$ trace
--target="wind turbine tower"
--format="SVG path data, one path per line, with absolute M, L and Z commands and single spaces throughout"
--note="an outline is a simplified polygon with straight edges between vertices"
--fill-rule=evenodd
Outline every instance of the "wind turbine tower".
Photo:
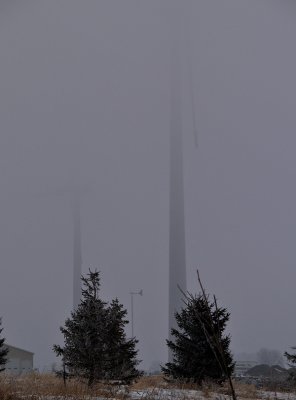
M 76 194 L 72 197 L 73 205 L 72 203 L 73 213 L 73 307 L 75 311 L 77 309 L 81 299 L 81 285 L 82 263 L 81 236 L 81 221 L 80 200 L 80 196 Z
M 180 2 L 176 0 L 172 3 L 171 46 L 170 106 L 170 204 L 169 219 L 170 223 L 169 232 L 169 337 L 171 340 L 171 329 L 176 327 L 175 313 L 179 311 L 183 307 L 182 294 L 179 288 L 186 292 L 187 288 L 186 279 L 186 256 L 185 233 L 184 181 L 183 162 L 183 67 L 181 47 L 182 48 L 184 33 L 182 21 L 182 10 L 184 6 L 180 6 Z M 194 112 L 194 99 L 191 95 L 192 109 Z M 169 351 L 169 361 L 172 361 L 172 355 Z M 189 75 L 191 88 L 192 88 L 192 77 Z M 193 111 L 194 125 L 195 130 L 195 116 Z M 195 139 L 196 143 L 196 132 L 194 129 Z
M 69 186 L 63 186 L 59 188 L 44 192 L 38 194 L 38 196 L 55 196 L 62 197 L 66 199 L 70 210 L 72 215 L 73 241 L 73 287 L 73 310 L 76 310 L 80 303 L 82 290 L 81 289 L 82 260 L 82 250 L 81 227 L 81 200 L 83 195 L 89 192 L 89 185 L 71 185 Z
M 179 48 L 179 37 L 176 38 L 172 46 L 171 71 L 170 113 L 170 210 L 169 247 L 169 329 L 175 326 L 175 312 L 180 310 L 182 304 L 181 294 L 178 286 L 186 292 L 186 265 L 185 242 L 185 226 L 184 203 L 183 161 L 183 129 L 181 81 L 181 64 Z

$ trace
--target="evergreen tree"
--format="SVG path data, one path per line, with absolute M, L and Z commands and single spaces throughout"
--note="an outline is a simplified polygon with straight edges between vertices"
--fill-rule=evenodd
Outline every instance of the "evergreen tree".
M 229 350 L 230 337 L 223 334 L 229 319 L 229 314 L 225 308 L 218 308 L 215 302 L 211 304 L 207 298 L 202 294 L 195 296 L 188 294 L 184 302 L 185 306 L 180 312 L 175 315 L 178 328 L 171 331 L 174 340 L 168 340 L 167 344 L 173 353 L 173 361 L 166 364 L 162 369 L 165 375 L 171 378 L 201 384 L 205 380 L 210 379 L 218 383 L 223 383 L 234 370 L 234 365 L 231 354 Z M 225 367 L 226 365 L 227 371 L 225 372 Z
M 107 339 L 106 348 L 106 371 L 108 379 L 119 379 L 128 383 L 141 375 L 136 368 L 139 362 L 136 360 L 137 352 L 135 347 L 138 341 L 135 338 L 127 339 L 124 328 L 128 322 L 126 319 L 127 312 L 119 302 L 117 298 L 111 302 L 109 309 L 108 310 L 108 322 L 107 331 L 110 332 Z
M 5 340 L 4 338 L 0 338 L 0 372 L 4 371 L 5 369 L 5 365 L 7 361 L 7 357 L 8 351 L 7 347 L 5 347 L 4 342 L 5 344 Z M 2 319 L 0 317 L 0 334 L 2 333 L 3 329 L 4 328 L 1 328 L 2 323 Z
M 94 272 L 90 271 L 87 277 L 82 277 L 83 286 L 82 295 L 82 300 L 78 307 L 65 322 L 65 326 L 60 328 L 64 338 L 64 347 L 54 346 L 54 350 L 58 356 L 62 356 L 64 366 L 71 375 L 82 377 L 88 379 L 88 385 L 91 386 L 95 381 L 115 379 L 125 381 L 141 375 L 135 368 L 138 363 L 136 359 L 137 351 L 135 350 L 136 340 L 127 340 L 125 336 L 124 329 L 126 312 L 116 299 L 113 301 L 110 306 L 99 298 L 100 282 L 100 278 L 98 270 Z

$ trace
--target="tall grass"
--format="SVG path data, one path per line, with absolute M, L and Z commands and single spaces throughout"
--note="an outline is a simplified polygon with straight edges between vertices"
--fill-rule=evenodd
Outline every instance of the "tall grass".
M 16 377 L 0 374 L 0 400 L 46 400 L 47 398 L 51 400 L 89 400 L 97 398 L 125 400 L 130 399 L 132 394 L 140 394 L 140 399 L 150 400 L 159 399 L 164 400 L 172 398 L 180 400 L 191 399 L 229 399 L 231 394 L 228 385 L 220 386 L 214 385 L 210 382 L 205 382 L 202 387 L 192 383 L 167 382 L 162 375 L 152 376 L 144 376 L 135 383 L 129 387 L 124 387 L 119 385 L 97 384 L 92 388 L 88 387 L 86 381 L 75 379 L 70 379 L 65 387 L 63 381 L 52 374 L 47 374 L 31 373 L 33 374 Z M 255 386 L 238 382 L 233 382 L 239 398 L 254 400 L 263 397 L 261 391 L 256 389 Z
M 72 399 L 79 400 L 88 399 L 91 397 L 99 397 L 117 399 L 121 400 L 126 398 L 126 390 L 123 388 L 115 385 L 97 384 L 90 388 L 88 387 L 87 382 L 76 379 L 69 380 L 65 386 L 62 380 L 51 374 L 45 374 L 34 373 L 18 377 L 6 375 L 0 375 L 0 400 L 33 400 L 47 397 L 52 398 L 57 397 L 61 399 Z

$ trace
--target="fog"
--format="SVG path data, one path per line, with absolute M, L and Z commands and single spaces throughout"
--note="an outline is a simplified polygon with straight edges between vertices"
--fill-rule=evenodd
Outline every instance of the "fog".
M 138 339 L 142 368 L 148 368 L 154 360 L 164 362 L 168 356 L 165 341 L 168 331 L 169 184 L 169 160 L 170 32 L 171 0 L 24 0 L 2 1 L 0 7 L 0 43 L 1 59 L 0 82 L 0 183 L 1 187 L 0 230 L 0 314 L 3 318 L 4 334 L 9 344 L 35 352 L 35 366 L 42 368 L 55 360 L 51 347 L 62 340 L 58 329 L 72 310 L 73 232 L 70 195 L 57 193 L 64 188 L 80 187 L 84 193 L 82 203 L 83 273 L 91 267 L 101 270 L 102 297 L 108 300 L 117 297 L 130 312 L 130 291 L 143 289 L 144 297 L 134 297 L 134 331 Z M 189 79 L 184 71 L 184 158 L 187 275 L 188 291 L 197 292 L 196 268 L 198 268 L 208 292 L 216 294 L 220 303 L 231 311 L 229 328 L 232 352 L 255 352 L 262 346 L 284 351 L 296 344 L 296 326 L 294 312 L 296 214 L 295 159 L 296 54 L 294 48 L 296 9 L 294 1 L 256 0 L 174 0 L 180 8 L 180 22 L 187 29 L 182 51 L 192 60 L 195 115 L 198 131 L 198 149 L 194 144 Z

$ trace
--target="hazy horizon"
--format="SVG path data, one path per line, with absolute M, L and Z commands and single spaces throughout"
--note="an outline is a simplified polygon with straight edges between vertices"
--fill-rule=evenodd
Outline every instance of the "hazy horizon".
M 0 179 L 2 199 L 0 235 L 1 274 L 0 299 L 4 333 L 8 343 L 35 352 L 35 366 L 50 365 L 55 359 L 51 346 L 62 341 L 59 329 L 72 310 L 72 217 L 69 197 L 55 194 L 61 187 L 86 186 L 82 202 L 83 274 L 91 267 L 101 270 L 102 297 L 108 300 L 117 297 L 130 312 L 130 291 L 143 290 L 143 297 L 135 297 L 135 334 L 139 340 L 139 358 L 143 360 L 142 367 L 148 369 L 153 361 L 165 361 L 167 357 L 168 302 L 169 210 L 170 31 L 169 26 L 171 1 L 103 0 L 14 0 L 0 3 L 0 47 L 1 51 L 0 98 Z M 190 0 L 177 3 L 183 11 L 189 39 L 183 53 L 191 53 L 198 139 L 198 150 L 194 144 L 188 72 L 184 71 L 183 108 L 187 282 L 190 293 L 198 291 L 195 269 L 199 268 L 205 286 L 231 314 L 228 330 L 232 338 L 231 348 L 234 353 L 254 353 L 263 347 L 284 351 L 296 345 L 293 293 L 295 279 L 296 189 L 292 179 L 296 169 L 295 148 L 296 106 L 296 56 L 293 48 L 296 31 L 296 6 L 293 1 L 257 0 Z

